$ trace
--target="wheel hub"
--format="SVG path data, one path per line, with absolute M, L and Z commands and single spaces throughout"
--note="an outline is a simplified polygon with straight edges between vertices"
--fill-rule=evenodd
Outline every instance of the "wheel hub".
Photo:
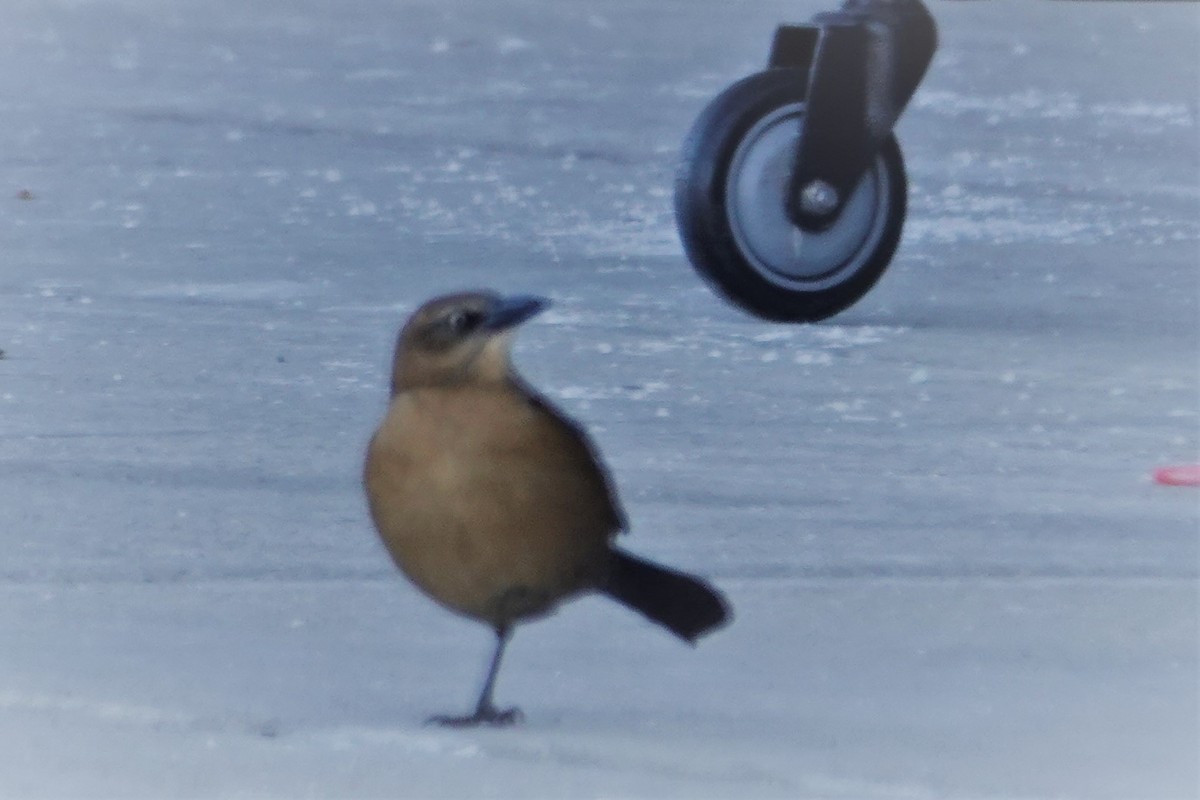
M 793 223 L 787 212 L 792 166 L 803 124 L 804 104 L 793 104 L 779 108 L 755 124 L 741 141 L 732 159 L 726 186 L 726 207 L 734 237 L 752 267 L 770 282 L 793 289 L 819 289 L 844 281 L 866 264 L 885 229 L 890 195 L 887 172 L 877 160 L 856 186 L 836 220 L 821 232 L 804 231 Z

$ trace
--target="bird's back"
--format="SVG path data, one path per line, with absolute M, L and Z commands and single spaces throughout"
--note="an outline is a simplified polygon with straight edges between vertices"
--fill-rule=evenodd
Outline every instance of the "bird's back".
M 364 477 L 371 513 L 382 538 L 397 565 L 425 592 L 451 609 L 498 626 L 548 611 L 558 599 L 603 583 L 609 564 L 609 540 L 624 525 L 606 474 L 585 435 L 544 401 L 512 382 L 500 384 L 418 388 L 397 393 L 368 450 Z

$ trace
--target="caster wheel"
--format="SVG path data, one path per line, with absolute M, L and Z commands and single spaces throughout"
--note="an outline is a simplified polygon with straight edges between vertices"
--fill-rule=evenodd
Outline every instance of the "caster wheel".
M 805 118 L 804 74 L 788 69 L 773 69 L 746 77 L 717 96 L 699 116 L 684 143 L 675 188 L 675 217 L 687 255 L 695 269 L 725 297 L 757 316 L 774 321 L 811 322 L 831 317 L 861 299 L 883 274 L 899 242 L 906 210 L 907 184 L 902 157 L 895 137 L 889 136 L 834 222 L 821 232 L 804 231 L 792 222 L 785 207 L 794 156 Z

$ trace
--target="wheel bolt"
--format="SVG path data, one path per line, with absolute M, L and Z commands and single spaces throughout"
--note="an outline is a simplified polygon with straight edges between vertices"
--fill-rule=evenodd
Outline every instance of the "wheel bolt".
M 838 193 L 834 187 L 824 180 L 816 179 L 803 187 L 800 198 L 802 209 L 807 213 L 821 216 L 829 213 L 836 208 L 839 200 Z

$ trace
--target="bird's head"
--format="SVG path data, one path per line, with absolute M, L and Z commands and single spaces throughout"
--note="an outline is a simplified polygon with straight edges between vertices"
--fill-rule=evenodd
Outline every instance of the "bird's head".
M 511 373 L 510 347 L 512 331 L 520 324 L 543 310 L 550 303 L 546 299 L 528 295 L 502 296 L 490 291 L 456 293 L 431 299 L 415 311 L 400 331 L 395 353 L 392 378 L 392 394 L 422 386 L 443 386 L 474 382 L 495 382 L 507 380 Z

